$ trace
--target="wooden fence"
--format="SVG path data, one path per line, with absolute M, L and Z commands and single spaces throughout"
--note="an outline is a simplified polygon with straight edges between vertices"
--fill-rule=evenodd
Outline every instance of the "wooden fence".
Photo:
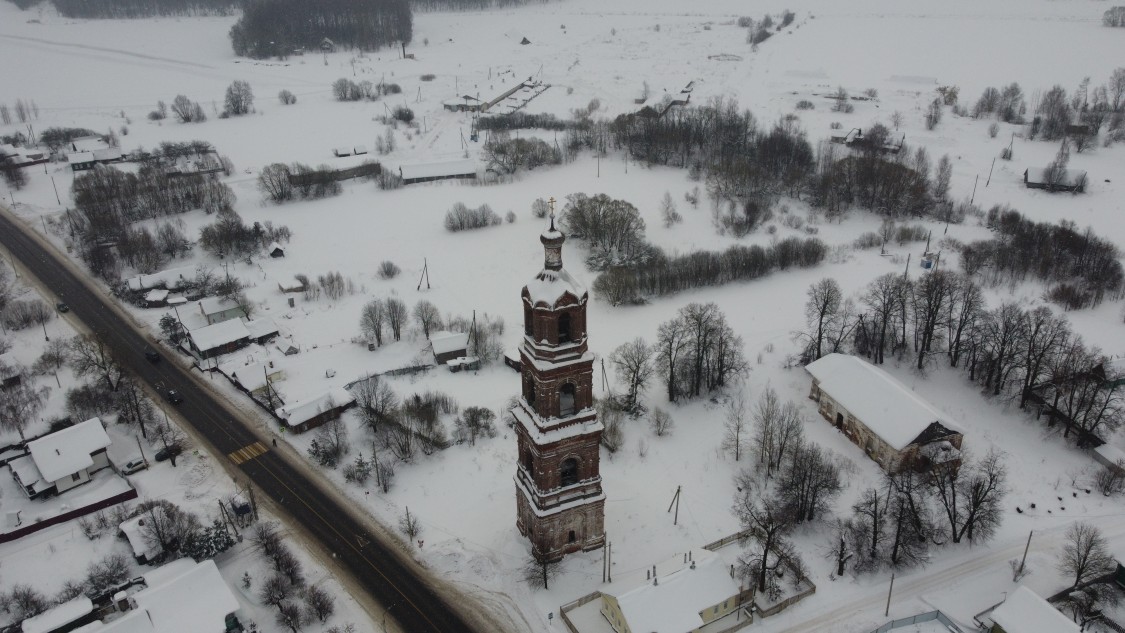
M 575 626 L 569 617 L 568 612 L 592 601 L 598 599 L 602 596 L 601 592 L 595 591 L 569 603 L 565 604 L 560 607 L 560 618 L 570 633 L 581 633 Z
M 6 533 L 0 534 L 0 543 L 5 543 L 13 541 L 51 526 L 63 523 L 77 518 L 118 504 L 139 497 L 136 489 L 130 488 L 129 490 L 100 501 L 51 517 L 26 525 Z

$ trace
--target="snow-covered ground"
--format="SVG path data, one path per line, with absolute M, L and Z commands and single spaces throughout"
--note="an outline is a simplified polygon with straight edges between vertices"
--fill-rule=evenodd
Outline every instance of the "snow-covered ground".
M 707 202 L 691 209 L 682 196 L 696 186 L 681 169 L 643 168 L 615 153 L 599 161 L 590 156 L 498 186 L 424 185 L 384 193 L 368 183 L 346 183 L 339 198 L 277 206 L 262 204 L 255 183 L 258 170 L 272 162 L 349 165 L 359 159 L 333 159 L 331 147 L 360 144 L 372 149 L 387 129 L 374 119 L 399 104 L 412 107 L 423 129 L 395 132 L 398 150 L 377 160 L 389 165 L 455 160 L 480 148 L 469 140 L 470 115 L 445 112 L 440 103 L 466 93 L 490 98 L 531 75 L 553 86 L 525 109 L 564 116 L 597 98 L 599 118 L 629 112 L 646 81 L 657 99 L 695 81 L 692 102 L 732 97 L 767 125 L 809 98 L 817 107 L 798 115 L 813 142 L 827 136 L 834 121 L 846 129 L 884 123 L 901 111 L 906 142 L 954 160 L 953 195 L 982 205 L 1009 204 L 1037 221 L 1071 220 L 1125 245 L 1125 151 L 1098 147 L 1073 155 L 1070 166 L 1090 172 L 1090 188 L 1083 196 L 1051 195 L 1022 187 L 1023 168 L 1048 164 L 1057 146 L 1015 138 L 1013 161 L 994 160 L 1016 129 L 1005 124 L 994 140 L 987 123 L 950 115 L 928 132 L 921 116 L 937 85 L 959 85 L 962 103 L 973 103 L 984 87 L 1019 82 L 1030 96 L 1057 83 L 1071 90 L 1085 75 L 1102 84 L 1121 61 L 1120 32 L 1099 26 L 1104 5 L 1077 0 L 953 0 L 939 5 L 888 0 L 773 0 L 753 4 L 717 0 L 686 5 L 672 0 L 571 0 L 502 11 L 416 14 L 412 61 L 396 52 L 316 54 L 266 63 L 233 58 L 226 35 L 233 18 L 80 22 L 0 3 L 0 56 L 27 61 L 0 67 L 0 85 L 19 87 L 4 99 L 33 98 L 42 112 L 35 128 L 60 125 L 128 131 L 123 148 L 152 147 L 161 141 L 208 140 L 235 163 L 236 208 L 245 220 L 287 225 L 294 232 L 284 258 L 228 263 L 227 271 L 247 281 L 260 315 L 272 318 L 303 353 L 285 358 L 271 347 L 233 355 L 230 364 L 274 359 L 287 372 L 278 389 L 296 401 L 365 375 L 409 364 L 427 345 L 416 330 L 373 353 L 355 342 L 361 305 L 374 298 L 428 299 L 445 314 L 468 316 L 475 310 L 505 319 L 507 346 L 515 345 L 522 316 L 518 291 L 543 265 L 538 235 L 545 227 L 528 212 L 535 198 L 599 192 L 634 203 L 646 221 L 648 239 L 670 252 L 725 248 L 738 240 L 715 233 Z M 960 374 L 939 369 L 922 378 L 905 365 L 889 371 L 966 428 L 966 448 L 979 455 L 996 446 L 1007 453 L 1011 507 L 1037 502 L 1039 510 L 1009 515 L 992 544 L 939 549 L 929 566 L 897 577 L 891 617 L 940 608 L 962 623 L 1013 588 L 1007 564 L 1033 529 L 1030 585 L 1044 594 L 1060 588 L 1052 563 L 1063 529 L 1077 518 L 1096 522 L 1117 540 L 1125 539 L 1121 501 L 1084 493 L 1094 462 L 1007 404 L 982 397 Z M 349 495 L 389 525 L 409 506 L 424 524 L 417 558 L 484 600 L 503 605 L 530 630 L 550 630 L 547 613 L 601 585 L 601 554 L 571 555 L 550 591 L 533 591 L 517 579 L 529 549 L 514 527 L 514 434 L 503 428 L 498 436 L 399 466 L 391 493 L 362 490 L 329 473 Z M 602 460 L 608 530 L 617 577 L 736 531 L 732 476 L 741 466 L 720 450 L 723 417 L 715 401 L 668 407 L 677 425 L 671 437 L 655 438 L 641 420 L 626 424 L 626 450 Z M 843 247 L 816 269 L 784 272 L 758 281 L 681 293 L 640 307 L 612 307 L 594 298 L 589 307 L 590 348 L 600 357 L 639 335 L 653 340 L 657 326 L 689 302 L 716 302 L 744 341 L 752 367 L 745 386 L 753 402 L 768 384 L 802 407 L 808 437 L 853 463 L 840 511 L 880 475 L 876 465 L 816 414 L 805 371 L 783 369 L 810 282 L 834 276 L 848 294 L 922 254 L 920 245 L 889 248 L 890 256 Z M 829 580 L 822 528 L 814 526 L 796 537 L 819 589 L 812 598 L 754 626 L 762 631 L 869 630 L 882 624 L 887 574 Z M 517 375 L 503 366 L 457 375 L 441 370 L 390 381 L 400 395 L 433 390 L 449 393 L 462 405 L 499 409 L 518 389 Z M 14 194 L 18 212 L 36 226 L 59 215 L 52 180 L 65 207 L 72 175 L 65 164 L 29 169 L 30 187 Z M 354 283 L 355 294 L 287 305 L 274 280 L 297 273 L 315 276 L 336 270 Z M 1076 329 L 1111 355 L 1123 353 L 1120 301 L 1069 315 Z M 455 235 L 444 231 L 441 218 L 455 201 L 517 213 L 515 223 Z M 377 103 L 335 103 L 329 85 L 339 77 L 400 83 L 404 92 Z M 790 8 L 798 14 L 793 26 L 751 51 L 734 19 Z M 147 121 L 146 112 L 181 93 L 203 103 L 212 119 L 199 125 Z M 839 224 L 811 218 L 824 242 L 840 247 L 879 225 L 878 217 L 855 211 Z M 255 92 L 257 114 L 220 121 L 211 110 L 234 79 L 248 80 Z M 824 96 L 839 85 L 856 94 L 874 87 L 878 100 L 858 102 L 853 114 L 832 113 Z M 662 229 L 657 205 L 669 191 L 685 220 L 673 229 Z M 570 241 L 563 251 L 570 272 L 590 284 L 580 246 Z M 1038 301 L 1041 287 L 992 290 L 990 300 Z M 963 242 L 988 235 L 972 218 L 947 233 Z M 776 237 L 763 230 L 741 241 L 761 244 L 800 233 L 777 222 Z M 213 219 L 196 212 L 181 216 L 188 236 Z M 392 281 L 378 278 L 375 267 L 388 259 L 404 270 Z M 678 526 L 665 511 L 678 485 L 683 487 Z M 283 88 L 297 94 L 297 104 L 282 107 L 273 96 Z M 175 266 L 219 263 L 198 251 Z M 165 310 L 133 310 L 153 327 Z M 352 438 L 361 447 L 368 437 L 349 414 Z M 430 287 L 416 290 L 424 263 L 428 264 Z M 792 213 L 808 217 L 806 205 L 787 200 Z M 310 437 L 286 437 L 303 451 Z M 647 401 L 664 406 L 657 387 Z

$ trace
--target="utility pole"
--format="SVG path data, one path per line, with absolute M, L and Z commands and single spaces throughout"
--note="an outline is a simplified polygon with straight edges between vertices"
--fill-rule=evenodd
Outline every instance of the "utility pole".
M 53 175 L 51 176 L 52 186 L 53 186 L 57 201 L 57 202 L 61 207 L 61 200 L 59 196 Z
M 893 585 L 895 576 L 893 572 L 891 577 L 887 600 L 884 617 L 888 617 L 889 611 L 889 607 L 893 590 Z
M 979 174 L 978 174 L 975 179 L 974 183 L 974 187 L 970 202 L 972 205 L 975 200 L 975 194 L 977 187 L 978 182 L 979 184 Z
M 1017 580 L 1024 570 L 1025 563 L 1033 533 L 1033 529 L 1029 534 L 1027 542 L 1025 546 L 1025 550 L 1018 569 L 1015 574 L 1013 581 Z
M 603 543 L 603 557 L 602 582 L 604 583 L 606 582 L 607 560 L 606 553 L 608 541 Z
M 669 506 L 667 512 L 671 512 L 673 508 L 673 504 L 675 506 L 674 525 L 678 525 L 678 517 L 679 501 L 681 493 L 681 486 L 678 485 L 672 501 Z
M 252 482 L 247 479 L 248 494 L 249 494 L 252 512 L 255 520 L 258 520 L 258 511 Z
M 989 175 L 986 181 L 986 188 L 990 185 L 991 176 L 993 172 L 996 160 L 995 156 L 994 158 L 990 169 Z
M 608 557 L 607 574 L 608 582 L 612 583 L 612 543 L 607 541 L 607 548 Z

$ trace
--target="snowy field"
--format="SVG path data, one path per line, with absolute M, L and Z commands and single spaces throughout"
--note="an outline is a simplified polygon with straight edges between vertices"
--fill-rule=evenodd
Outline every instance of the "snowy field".
M 418 13 L 408 60 L 391 50 L 359 56 L 344 52 L 260 63 L 232 57 L 227 34 L 233 18 L 78 22 L 0 2 L 0 56 L 22 62 L 0 66 L 1 102 L 34 98 L 42 114 L 35 127 L 129 128 L 122 149 L 150 148 L 162 141 L 207 140 L 235 163 L 231 185 L 243 220 L 287 225 L 294 232 L 284 258 L 229 263 L 226 271 L 247 281 L 259 315 L 273 319 L 303 353 L 285 358 L 270 346 L 233 354 L 226 363 L 273 360 L 286 370 L 278 390 L 295 400 L 420 359 L 427 343 L 416 330 L 374 353 L 355 343 L 361 306 L 373 298 L 432 301 L 444 314 L 468 316 L 474 311 L 504 318 L 506 347 L 515 347 L 522 318 L 519 290 L 543 266 L 539 233 L 546 227 L 528 211 L 534 199 L 600 192 L 634 203 L 646 221 L 648 240 L 674 254 L 805 234 L 776 222 L 776 237 L 763 230 L 740 240 L 716 234 L 707 201 L 694 210 L 682 198 L 696 185 L 683 169 L 645 168 L 614 153 L 524 174 L 514 182 L 497 186 L 421 185 L 384 193 L 370 183 L 348 182 L 339 198 L 277 206 L 264 204 L 255 186 L 259 169 L 272 162 L 355 164 L 332 156 L 333 146 L 365 144 L 370 150 L 387 129 L 374 119 L 399 104 L 413 109 L 424 130 L 395 132 L 398 150 L 377 160 L 392 166 L 476 157 L 480 145 L 468 141 L 470 115 L 445 112 L 440 104 L 464 94 L 492 97 L 531 75 L 552 86 L 525 109 L 565 117 L 597 98 L 599 118 L 629 112 L 646 81 L 657 99 L 694 81 L 693 104 L 719 96 L 736 99 L 766 126 L 808 98 L 817 108 L 798 115 L 812 142 L 828 137 L 831 123 L 866 128 L 901 111 L 907 143 L 953 159 L 953 198 L 975 197 L 977 205 L 1008 204 L 1037 221 L 1071 220 L 1125 246 L 1125 150 L 1099 147 L 1072 156 L 1071 166 L 1090 172 L 1085 196 L 1052 195 L 1023 188 L 1022 171 L 1051 161 L 1057 144 L 1014 139 L 1014 161 L 992 162 L 1017 129 L 1003 124 L 996 139 L 987 134 L 988 122 L 947 115 L 935 131 L 926 131 L 922 115 L 938 84 L 960 85 L 962 103 L 973 103 L 984 87 L 1019 82 L 1029 95 L 1058 83 L 1070 90 L 1087 74 L 1098 85 L 1122 62 L 1121 32 L 1099 25 L 1104 3 L 1034 0 L 954 0 L 941 4 L 885 0 L 764 2 L 641 0 L 569 0 L 520 9 L 474 13 Z M 1010 405 L 983 397 L 959 372 L 938 369 L 921 378 L 906 364 L 886 369 L 966 429 L 966 448 L 977 456 L 996 446 L 1007 454 L 1011 507 L 1036 502 L 1040 510 L 1008 515 L 995 540 L 986 545 L 938 548 L 929 566 L 897 575 L 890 618 L 939 608 L 962 624 L 1015 588 L 1008 566 L 1034 529 L 1028 584 L 1044 595 L 1064 586 L 1053 565 L 1064 528 L 1081 517 L 1125 546 L 1125 504 L 1084 491 L 1096 468 L 1092 460 Z M 515 436 L 505 428 L 498 436 L 400 465 L 390 494 L 346 484 L 338 470 L 326 475 L 388 526 L 409 506 L 424 525 L 415 557 L 482 600 L 507 611 L 519 630 L 552 631 L 547 613 L 601 586 L 601 553 L 573 555 L 550 591 L 532 590 L 518 579 L 529 547 L 515 529 Z M 849 486 L 835 505 L 841 515 L 881 471 L 816 413 L 805 371 L 785 368 L 810 282 L 833 276 L 848 294 L 920 257 L 922 245 L 856 251 L 847 246 L 861 233 L 877 229 L 879 218 L 856 210 L 836 224 L 817 219 L 802 202 L 786 201 L 792 212 L 816 224 L 819 238 L 837 248 L 824 264 L 749 282 L 681 293 L 638 307 L 612 307 L 592 297 L 588 314 L 591 350 L 601 358 L 638 335 L 653 341 L 657 327 L 690 302 L 716 302 L 744 342 L 752 367 L 744 387 L 753 403 L 768 385 L 802 408 L 809 438 L 850 461 Z M 671 437 L 654 437 L 642 420 L 626 424 L 626 449 L 601 461 L 616 577 L 739 530 L 731 506 L 739 464 L 720 448 L 724 419 L 718 402 L 704 400 L 667 408 L 677 424 Z M 881 625 L 889 573 L 830 579 L 823 523 L 799 531 L 796 540 L 819 591 L 799 605 L 753 626 L 760 631 L 867 631 Z M 436 390 L 451 394 L 461 405 L 499 409 L 519 390 L 517 374 L 500 365 L 469 374 L 440 371 L 390 381 L 400 395 Z M 72 175 L 65 163 L 27 169 L 31 185 L 13 194 L 17 211 L 38 229 L 60 216 L 51 177 L 65 207 Z M 1068 315 L 1077 331 L 1111 355 L 1125 353 L 1120 301 Z M 354 283 L 355 294 L 287 305 L 274 280 L 299 272 L 314 277 L 335 270 Z M 441 219 L 454 202 L 516 212 L 516 223 L 456 234 L 445 232 Z M 752 52 L 734 19 L 787 9 L 798 14 L 793 25 Z M 337 103 L 329 86 L 339 77 L 400 83 L 404 92 L 380 102 Z M 147 111 L 181 93 L 203 104 L 211 119 L 201 124 L 147 121 Z M 257 114 L 221 120 L 211 114 L 228 84 L 238 78 L 252 84 Z M 832 113 L 826 96 L 839 85 L 855 94 L 874 87 L 880 98 L 856 103 L 855 113 Z M 1038 302 L 1043 287 L 1030 285 L 991 290 L 990 301 Z M 662 228 L 657 205 L 669 191 L 685 220 L 673 229 Z M 569 271 L 590 285 L 581 245 L 571 241 L 563 250 Z M 162 464 L 151 494 L 174 495 L 182 473 Z M 948 228 L 948 235 L 966 242 L 989 234 L 974 218 Z M 84 551 L 81 536 L 69 540 L 77 571 L 101 552 Z M 214 219 L 195 211 L 181 216 L 189 236 Z M 403 268 L 394 280 L 379 279 L 375 268 L 386 259 Z M 678 526 L 665 511 L 678 485 L 683 487 Z M 220 265 L 199 250 L 173 266 Z M 133 310 L 152 330 L 165 310 Z M 352 440 L 361 447 L 369 438 L 349 413 Z M 283 88 L 297 95 L 298 103 L 283 108 L 274 97 Z M 416 290 L 425 260 L 432 287 Z M 646 401 L 666 406 L 657 383 Z M 283 436 L 303 452 L 311 438 Z M 188 470 L 212 458 L 189 457 Z M 945 225 L 922 221 L 939 236 Z

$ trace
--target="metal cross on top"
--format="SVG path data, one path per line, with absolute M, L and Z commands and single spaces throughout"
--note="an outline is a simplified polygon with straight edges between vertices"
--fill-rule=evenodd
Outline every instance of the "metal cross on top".
M 556 231 L 554 223 L 555 219 L 555 200 L 553 196 L 548 199 L 550 219 L 550 231 Z

